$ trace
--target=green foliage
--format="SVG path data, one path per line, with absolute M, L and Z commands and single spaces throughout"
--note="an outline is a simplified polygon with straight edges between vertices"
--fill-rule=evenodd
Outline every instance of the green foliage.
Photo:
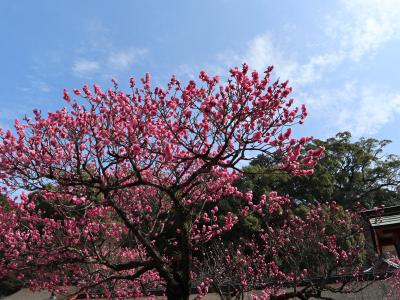
M 0 194 L 0 207 L 4 207 L 6 210 L 10 209 L 10 206 L 9 201 L 8 201 L 6 196 L 2 194 Z
M 243 190 L 252 190 L 255 197 L 259 197 L 263 193 L 273 190 L 281 194 L 287 194 L 302 202 L 312 203 L 317 202 L 335 201 L 346 208 L 354 208 L 358 202 L 369 208 L 383 204 L 387 206 L 400 204 L 399 194 L 397 188 L 400 181 L 400 158 L 395 155 L 385 155 L 385 147 L 391 142 L 387 140 L 366 139 L 362 138 L 355 142 L 351 141 L 351 133 L 343 132 L 325 141 L 317 140 L 310 147 L 325 146 L 325 155 L 316 166 L 313 176 L 304 176 L 292 177 L 285 173 L 277 171 L 271 173 L 266 172 L 278 162 L 274 157 L 268 157 L 260 156 L 243 170 L 247 173 L 238 183 L 239 188 Z
M 259 218 L 258 218 L 253 214 L 249 214 L 243 221 L 243 227 L 245 231 L 251 234 L 259 231 L 261 226 Z

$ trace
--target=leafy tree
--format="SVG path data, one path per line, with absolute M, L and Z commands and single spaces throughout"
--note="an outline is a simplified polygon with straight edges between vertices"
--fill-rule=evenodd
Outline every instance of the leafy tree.
M 252 161 L 250 165 L 245 168 L 246 175 L 238 183 L 239 189 L 251 189 L 257 197 L 268 191 L 275 190 L 282 194 L 288 194 L 300 201 L 308 203 L 335 201 L 346 208 L 356 208 L 358 202 L 368 208 L 381 205 L 395 205 L 400 203 L 399 194 L 397 188 L 400 181 L 400 158 L 395 155 L 385 155 L 385 148 L 391 141 L 385 140 L 367 139 L 363 138 L 353 143 L 349 132 L 343 132 L 325 141 L 315 139 L 310 147 L 321 146 L 325 148 L 324 156 L 315 167 L 313 176 L 305 176 L 293 177 L 283 172 L 266 172 L 279 163 L 279 157 L 263 155 Z
M 143 87 L 136 87 L 134 79 L 130 80 L 132 90 L 130 95 L 120 91 L 114 80 L 114 88 L 104 92 L 95 84 L 93 92 L 86 84 L 82 90 L 74 90 L 74 94 L 83 100 L 76 101 L 64 90 L 64 98 L 69 106 L 44 116 L 38 110 L 34 110 L 34 118 L 15 122 L 15 131 L 0 132 L 0 181 L 6 195 L 15 190 L 31 191 L 30 196 L 22 192 L 18 202 L 9 201 L 10 211 L 0 207 L 0 249 L 4 254 L 0 261 L 0 276 L 14 273 L 27 282 L 31 288 L 45 288 L 56 291 L 68 285 L 74 285 L 87 292 L 100 287 L 106 297 L 114 298 L 148 294 L 156 287 L 164 288 L 168 299 L 188 299 L 193 283 L 201 280 L 194 264 L 193 254 L 202 244 L 211 242 L 232 229 L 239 221 L 252 213 L 268 220 L 270 215 L 285 213 L 288 198 L 271 192 L 254 199 L 251 193 L 242 193 L 232 185 L 240 176 L 239 162 L 250 160 L 256 153 L 279 158 L 279 164 L 272 166 L 271 170 L 281 169 L 293 175 L 310 175 L 316 162 L 323 154 L 323 148 L 304 149 L 312 138 L 291 138 L 291 125 L 303 121 L 307 114 L 305 106 L 300 109 L 292 107 L 293 100 L 287 98 L 291 91 L 287 82 L 270 84 L 270 67 L 261 78 L 255 70 L 250 75 L 246 64 L 242 69 L 234 68 L 226 85 L 217 86 L 219 79 L 200 72 L 200 85 L 192 81 L 185 87 L 173 76 L 166 89 L 158 88 L 152 89 L 149 73 L 142 79 Z M 239 206 L 238 214 L 228 211 L 219 210 L 219 199 L 226 197 Z M 338 248 L 333 244 L 325 244 L 333 253 Z M 46 202 L 51 208 L 37 209 Z M 263 236 L 261 225 L 257 235 Z

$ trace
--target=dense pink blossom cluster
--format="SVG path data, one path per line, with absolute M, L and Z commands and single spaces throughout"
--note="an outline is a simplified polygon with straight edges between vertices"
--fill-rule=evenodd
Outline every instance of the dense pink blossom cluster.
M 240 68 L 231 69 L 227 84 L 220 84 L 219 76 L 211 77 L 202 70 L 199 82 L 191 81 L 185 86 L 173 76 L 165 88 L 152 88 L 149 73 L 141 81 L 143 86 L 137 87 L 134 78 L 130 79 L 131 93 L 125 93 L 119 90 L 117 82 L 113 80 L 114 88 L 104 91 L 95 84 L 92 89 L 87 85 L 73 91 L 73 95 L 64 89 L 63 97 L 68 106 L 45 116 L 38 110 L 33 111 L 34 117 L 15 122 L 15 131 L 0 131 L 0 177 L 2 192 L 9 198 L 11 209 L 0 207 L 0 276 L 13 274 L 28 281 L 30 287 L 56 290 L 69 285 L 79 286 L 86 292 L 99 285 L 107 297 L 124 297 L 149 293 L 155 286 L 165 288 L 167 297 L 177 299 L 186 297 L 194 277 L 192 267 L 192 252 L 205 242 L 210 242 L 233 228 L 239 219 L 252 212 L 267 216 L 281 211 L 289 200 L 274 193 L 264 196 L 259 203 L 253 203 L 252 195 L 239 192 L 232 184 L 240 175 L 240 163 L 260 154 L 278 154 L 282 158 L 278 167 L 295 175 L 310 175 L 317 161 L 323 154 L 323 148 L 304 151 L 311 137 L 293 138 L 291 126 L 302 122 L 307 115 L 306 107 L 293 107 L 293 100 L 288 98 L 291 90 L 287 82 L 270 82 L 272 66 L 261 75 L 255 71 L 249 74 L 247 64 Z M 272 228 L 259 234 L 264 241 L 276 239 L 283 244 L 308 225 L 303 221 L 294 219 L 283 226 L 280 233 L 275 235 Z M 246 204 L 238 216 L 232 212 L 222 213 L 218 208 L 218 200 L 228 196 L 239 203 L 243 200 Z M 333 236 L 331 242 L 323 241 L 319 248 L 329 253 L 338 252 L 337 259 L 342 260 L 345 256 L 336 246 Z M 270 262 L 264 262 L 262 266 L 271 276 L 279 276 Z M 29 192 L 13 199 L 12 192 L 21 190 Z M 206 280 L 198 289 L 203 293 L 210 282 Z M 46 204 L 51 207 L 51 214 L 37 203 Z
M 253 294 L 253 299 L 267 299 L 271 295 L 277 295 L 283 293 L 282 286 L 298 286 L 302 293 L 317 296 L 316 291 L 320 292 L 323 287 L 315 291 L 312 280 L 327 280 L 332 277 L 340 278 L 340 275 L 357 276 L 363 261 L 364 245 L 363 230 L 357 213 L 344 210 L 334 203 L 306 206 L 304 214 L 292 214 L 294 208 L 288 199 L 284 197 L 277 199 L 274 192 L 267 201 L 261 200 L 253 211 L 263 223 L 253 236 L 241 240 L 231 241 L 220 239 L 203 249 L 204 259 L 199 262 L 199 271 L 217 291 L 222 291 L 231 285 L 231 291 L 236 295 L 257 290 L 263 290 L 262 296 Z

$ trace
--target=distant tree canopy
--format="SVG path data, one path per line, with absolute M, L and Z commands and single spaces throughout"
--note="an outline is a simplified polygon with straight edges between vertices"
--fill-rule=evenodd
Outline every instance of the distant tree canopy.
M 312 203 L 330 201 L 335 201 L 346 208 L 354 208 L 358 202 L 368 208 L 383 204 L 387 206 L 400 204 L 398 185 L 400 181 L 400 157 L 392 154 L 385 154 L 385 147 L 392 141 L 361 138 L 357 141 L 352 141 L 350 132 L 341 132 L 326 140 L 314 140 L 310 147 L 325 146 L 325 155 L 315 167 L 313 176 L 303 176 L 293 177 L 279 171 L 266 174 L 265 170 L 276 164 L 279 158 L 275 156 L 258 156 L 249 166 L 245 167 L 246 175 L 237 183 L 241 190 L 252 190 L 255 198 L 266 192 L 275 191 L 281 194 L 288 194 L 292 197 L 302 202 Z

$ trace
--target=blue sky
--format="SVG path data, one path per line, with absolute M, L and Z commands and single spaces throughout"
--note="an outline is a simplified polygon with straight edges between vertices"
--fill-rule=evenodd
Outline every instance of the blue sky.
M 200 69 L 226 78 L 228 68 L 248 62 L 252 68 L 263 70 L 268 65 L 275 65 L 275 76 L 291 81 L 297 103 L 306 103 L 310 113 L 305 125 L 296 129 L 297 133 L 326 138 L 341 130 L 350 130 L 355 137 L 375 137 L 394 141 L 387 151 L 400 154 L 400 29 L 400 0 L 295 1 L 239 1 L 229 0 L 177 1 L 93 1 L 0 1 L 0 86 L 0 127 L 11 127 L 15 118 L 21 118 L 35 107 L 47 111 L 63 107 L 62 90 L 80 87 L 84 84 L 98 83 L 104 87 L 109 86 L 111 77 L 116 77 L 120 83 L 127 82 L 131 75 L 139 77 L 149 70 L 155 82 L 163 85 L 173 73 L 183 80 L 194 78 Z

